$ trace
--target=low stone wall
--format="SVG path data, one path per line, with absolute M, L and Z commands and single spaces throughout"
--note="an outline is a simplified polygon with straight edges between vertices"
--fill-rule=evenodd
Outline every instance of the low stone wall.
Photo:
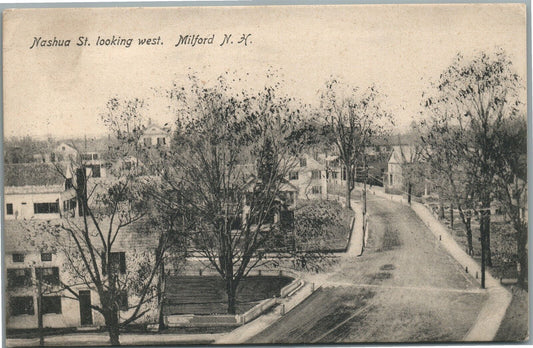
M 280 290 L 280 295 L 282 298 L 285 297 L 290 296 L 290 294 L 296 291 L 304 285 L 304 281 L 300 279 L 295 279 L 294 281 L 284 287 Z
M 241 315 L 237 315 L 239 321 L 240 321 L 241 325 L 249 322 L 255 319 L 265 312 L 269 309 L 277 304 L 277 299 L 275 298 L 270 298 L 260 302 L 260 303 L 249 310 L 245 313 Z

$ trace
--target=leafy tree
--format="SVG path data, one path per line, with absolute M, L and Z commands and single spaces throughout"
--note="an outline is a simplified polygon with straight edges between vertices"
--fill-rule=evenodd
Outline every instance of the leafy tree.
M 236 91 L 228 84 L 229 75 L 219 77 L 213 85 L 206 86 L 195 76 L 191 74 L 188 88 L 176 84 L 168 93 L 177 112 L 176 131 L 172 149 L 168 155 L 161 175 L 162 181 L 172 193 L 168 196 L 195 221 L 192 238 L 194 247 L 198 253 L 207 258 L 225 282 L 228 304 L 228 313 L 236 313 L 236 294 L 239 283 L 255 268 L 268 262 L 267 247 L 279 230 L 278 214 L 288 206 L 287 178 L 289 171 L 296 162 L 291 155 L 296 153 L 298 143 L 293 141 L 295 120 L 299 117 L 299 104 L 288 97 L 278 95 L 280 84 L 274 75 L 268 76 L 268 81 L 274 81 L 258 92 Z
M 442 200 L 446 200 L 451 202 L 451 210 L 455 206 L 458 210 L 461 219 L 465 228 L 465 232 L 467 237 L 468 253 L 473 256 L 473 241 L 471 221 L 475 211 L 475 204 L 474 200 L 475 196 L 474 187 L 468 174 L 473 171 L 469 169 L 470 163 L 466 162 L 461 151 L 461 133 L 455 128 L 450 126 L 445 120 L 434 119 L 426 123 L 428 128 L 422 137 L 423 141 L 427 148 L 424 154 L 424 160 L 428 164 L 429 176 L 432 180 Z
M 526 282 L 528 271 L 528 255 L 527 251 L 528 233 L 527 202 L 527 122 L 525 118 L 518 118 L 506 122 L 500 137 L 502 152 L 498 158 L 497 167 L 497 173 L 495 178 L 496 190 L 496 196 L 503 204 L 504 210 L 509 217 L 516 233 L 516 247 L 517 259 L 519 267 L 518 280 L 519 286 L 527 288 Z
M 382 105 L 382 95 L 374 86 L 364 89 L 349 86 L 333 78 L 328 81 L 321 93 L 319 116 L 323 121 L 327 129 L 325 133 L 331 136 L 331 140 L 338 151 L 340 160 L 346 169 L 346 206 L 351 208 L 351 192 L 354 188 L 356 170 L 357 166 L 366 166 L 364 148 L 369 146 L 377 135 L 383 134 L 386 126 L 393 121 Z
M 512 63 L 503 51 L 499 50 L 493 54 L 481 53 L 468 61 L 459 53 L 452 63 L 441 75 L 434 87 L 434 95 L 427 97 L 424 103 L 428 111 L 432 116 L 453 128 L 460 135 L 456 137 L 458 149 L 457 153 L 461 156 L 461 162 L 469 165 L 465 167 L 469 183 L 476 199 L 480 204 L 480 228 L 482 251 L 482 287 L 485 283 L 485 264 L 491 266 L 490 237 L 490 206 L 495 194 L 494 185 L 499 160 L 506 150 L 501 138 L 506 121 L 518 117 L 521 105 L 519 98 L 520 88 L 520 79 L 512 68 Z

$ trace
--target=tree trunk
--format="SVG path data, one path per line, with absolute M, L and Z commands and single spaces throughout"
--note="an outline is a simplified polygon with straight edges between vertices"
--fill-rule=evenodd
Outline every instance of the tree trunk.
M 528 239 L 528 234 L 527 225 L 520 227 L 517 232 L 517 253 L 519 269 L 518 276 L 518 285 L 527 291 L 527 287 L 528 265 L 528 257 L 526 248 Z
M 485 274 L 486 270 L 485 269 L 486 257 L 485 252 L 486 254 L 485 237 L 485 231 L 484 227 L 485 223 L 484 213 L 485 213 L 482 209 L 481 213 L 480 224 L 480 229 L 481 251 L 481 287 L 485 289 Z
M 441 203 L 439 206 L 439 219 L 442 219 L 440 220 L 444 219 L 444 207 Z
M 490 203 L 489 206 L 489 210 L 487 211 L 486 218 L 485 230 L 486 230 L 485 234 L 486 240 L 486 250 L 487 266 L 491 267 L 493 266 L 492 261 L 491 253 L 490 236 L 490 224 L 491 218 L 490 207 Z
M 465 224 L 467 240 L 468 244 L 468 251 L 469 255 L 473 255 L 474 251 L 473 246 L 473 241 L 471 225 L 471 217 L 467 217 L 469 218 L 466 218 L 466 224 Z
M 116 346 L 120 345 L 119 336 L 118 310 L 110 309 L 111 310 L 107 310 L 105 315 L 104 316 L 106 327 L 108 331 L 111 345 Z
M 346 208 L 351 209 L 351 183 L 350 176 L 347 169 L 346 184 Z
M 412 188 L 412 185 L 410 181 L 408 184 L 408 203 L 410 206 L 411 202 Z
M 236 293 L 237 283 L 235 280 L 231 279 L 227 279 L 226 282 L 226 291 L 228 299 L 228 303 L 227 310 L 228 314 L 236 314 Z
M 158 287 L 157 285 L 158 307 L 158 331 L 161 331 L 165 329 L 164 317 L 163 313 L 164 295 L 165 284 L 166 278 L 165 273 L 164 262 L 161 262 L 160 269 Z
M 459 214 L 459 215 L 465 227 L 467 239 L 468 247 L 468 253 L 469 255 L 473 255 L 473 242 L 472 238 L 471 219 L 471 215 L 466 216 L 461 205 L 458 206 Z
M 454 217 L 453 208 L 453 204 L 450 204 L 450 221 L 452 231 L 454 227 Z
M 43 320 L 42 299 L 42 275 L 43 269 L 39 269 L 38 272 L 38 296 L 37 300 L 38 322 L 39 344 L 40 347 L 44 346 Z

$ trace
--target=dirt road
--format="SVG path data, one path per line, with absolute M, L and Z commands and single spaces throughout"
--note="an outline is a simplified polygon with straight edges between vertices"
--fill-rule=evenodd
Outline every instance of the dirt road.
M 442 248 L 437 240 L 409 207 L 375 196 L 369 196 L 368 206 L 370 215 L 369 226 L 370 230 L 369 241 L 363 256 L 345 259 L 325 276 L 324 287 L 267 329 L 251 339 L 248 343 L 327 343 L 350 342 L 410 342 L 461 341 L 475 321 L 486 295 L 477 285 L 471 275 L 466 273 Z

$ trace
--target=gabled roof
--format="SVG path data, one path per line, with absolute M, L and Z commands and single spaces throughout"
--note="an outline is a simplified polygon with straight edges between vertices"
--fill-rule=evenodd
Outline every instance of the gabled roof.
M 306 154 L 305 154 L 297 158 L 292 158 L 289 160 L 295 164 L 294 171 L 306 172 L 318 170 L 326 170 L 325 165 L 322 164 L 316 160 L 312 157 Z M 299 159 L 301 158 L 305 158 L 306 160 L 306 166 L 300 166 L 300 162 Z
M 55 147 L 55 151 L 60 152 L 66 151 L 71 152 L 77 152 L 73 144 L 66 142 L 62 142 Z M 65 147 L 64 151 L 63 148 L 63 147 Z
M 398 163 L 396 164 L 412 163 L 414 159 L 416 148 L 415 150 L 414 146 L 408 145 L 395 145 L 397 146 L 393 146 L 393 151 L 389 160 L 389 163 Z
M 153 135 L 168 134 L 170 129 L 167 127 L 161 127 L 155 124 L 150 122 L 146 127 L 146 128 L 143 133 L 143 135 Z
M 63 186 L 65 181 L 65 177 L 72 177 L 69 164 L 65 162 L 60 163 L 31 163 L 9 164 L 4 164 L 4 187 L 41 186 Z

